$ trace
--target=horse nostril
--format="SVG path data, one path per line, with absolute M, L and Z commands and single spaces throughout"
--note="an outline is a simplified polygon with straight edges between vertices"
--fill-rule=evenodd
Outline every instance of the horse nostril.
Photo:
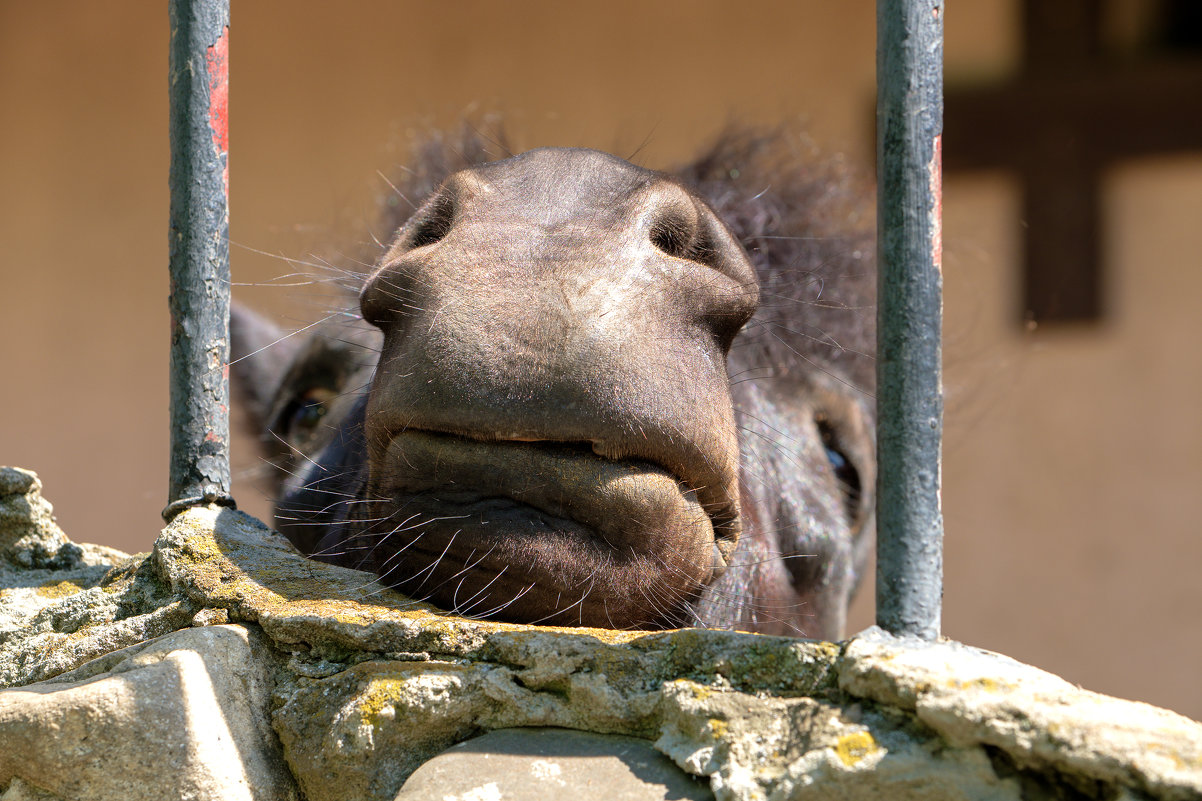
M 723 238 L 714 229 L 715 225 L 719 225 L 710 212 L 691 205 L 683 208 L 676 203 L 662 211 L 652 224 L 649 231 L 649 238 L 653 246 L 670 257 L 682 259 L 722 272 L 729 272 L 729 261 L 739 259 L 741 254 L 722 254 Z M 727 242 L 725 246 L 730 247 L 733 243 Z
M 420 210 L 413 224 L 412 232 L 409 237 L 409 246 L 414 249 L 436 243 L 446 237 L 451 230 L 455 214 L 455 203 L 451 194 L 441 193 Z
M 659 218 L 651 228 L 649 236 L 651 243 L 662 252 L 674 258 L 689 259 L 694 251 L 693 244 L 696 237 L 696 227 L 693 222 L 679 215 L 672 214 Z

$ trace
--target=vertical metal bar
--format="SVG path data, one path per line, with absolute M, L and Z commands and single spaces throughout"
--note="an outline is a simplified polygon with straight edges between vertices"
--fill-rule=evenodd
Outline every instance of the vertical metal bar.
M 893 633 L 936 639 L 940 630 L 943 525 L 940 504 L 942 413 L 941 344 L 942 312 L 941 232 L 941 171 L 943 2 L 939 0 L 877 0 L 878 293 L 878 510 L 877 624 Z
M 228 352 L 229 302 L 228 198 L 228 0 L 170 0 L 169 7 L 171 35 L 169 64 L 171 161 L 170 174 L 170 301 L 171 318 L 170 387 L 171 439 L 169 502 L 162 515 L 168 520 L 188 506 L 212 501 L 230 505 Z

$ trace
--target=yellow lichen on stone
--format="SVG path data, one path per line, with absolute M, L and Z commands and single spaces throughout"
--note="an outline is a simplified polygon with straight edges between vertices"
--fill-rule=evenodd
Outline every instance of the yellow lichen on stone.
M 1015 687 L 1010 683 L 990 677 L 978 677 L 968 680 L 951 679 L 946 685 L 952 690 L 981 690 L 991 693 L 997 693 L 1011 690 Z
M 1159 743 L 1149 745 L 1148 749 L 1151 754 L 1171 762 L 1176 770 L 1197 770 L 1202 769 L 1202 756 L 1186 753 L 1183 749 Z M 1189 747 L 1184 742 L 1182 747 Z
M 839 737 L 835 747 L 835 752 L 843 764 L 849 767 L 853 767 L 857 764 L 877 751 L 879 747 L 869 731 L 858 731 Z
M 811 648 L 822 658 L 832 663 L 841 656 L 842 650 L 842 644 L 838 642 L 827 641 L 823 640 L 818 640 L 805 643 Z
M 187 530 L 190 535 L 186 540 L 186 548 L 180 549 L 179 553 L 182 558 L 186 558 L 191 564 L 198 566 L 202 564 L 217 561 L 224 559 L 224 555 L 212 536 L 211 532 L 203 527 L 195 524 L 191 520 L 187 520 Z
M 79 593 L 84 588 L 74 582 L 67 580 L 61 581 L 49 582 L 37 588 L 36 593 L 40 596 L 47 598 L 62 598 Z
M 404 665 L 380 675 L 373 676 L 358 692 L 353 702 L 358 720 L 362 725 L 377 729 L 382 725 L 394 721 L 399 712 L 410 716 L 422 708 L 440 708 L 462 690 L 464 680 L 461 674 L 467 669 L 463 666 L 442 663 L 437 672 L 431 672 L 426 666 Z
M 708 727 L 710 732 L 714 739 L 722 739 L 729 732 L 729 726 L 726 721 L 719 719 L 708 719 Z
M 395 718 L 396 705 L 398 700 L 404 693 L 404 681 L 396 678 L 375 678 L 370 682 L 368 687 L 358 699 L 360 718 L 363 724 L 377 728 L 382 720 L 389 720 Z

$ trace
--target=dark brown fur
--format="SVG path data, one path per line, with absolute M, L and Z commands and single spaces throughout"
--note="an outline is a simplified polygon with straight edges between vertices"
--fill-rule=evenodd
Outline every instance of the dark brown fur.
M 387 336 L 350 314 L 323 325 L 317 335 L 250 354 L 279 335 L 244 309 L 234 315 L 235 375 L 264 431 L 268 454 L 282 469 L 276 526 L 314 557 L 373 570 L 399 588 L 463 612 L 522 621 L 656 627 L 689 623 L 838 637 L 872 537 L 874 288 L 873 245 L 861 189 L 794 135 L 730 133 L 695 161 L 662 178 L 586 153 L 544 151 L 479 173 L 463 173 L 505 155 L 504 146 L 469 132 L 430 140 L 399 178 L 385 206 L 385 226 L 402 234 L 385 253 L 363 296 L 363 309 Z M 640 292 L 602 287 L 626 304 L 642 304 L 614 335 L 631 339 L 581 351 L 582 365 L 564 361 L 558 331 L 589 333 L 598 319 L 545 324 L 547 317 L 581 305 L 588 316 L 601 306 L 547 295 L 586 296 L 615 269 L 603 265 L 631 241 L 622 226 L 643 222 L 640 192 L 667 222 L 652 230 L 658 249 L 630 251 L 653 262 L 638 275 L 679 268 L 681 277 Z M 590 495 L 589 482 L 656 481 L 675 481 L 688 509 L 699 499 L 714 527 L 713 541 L 680 527 L 613 523 Z M 726 226 L 675 220 L 691 207 L 677 187 L 691 190 Z M 729 425 L 738 444 L 691 445 L 676 440 L 700 436 Z M 640 521 L 639 490 L 619 496 L 611 515 Z M 457 339 L 444 341 L 447 316 L 466 306 L 473 309 Z M 719 493 L 724 446 L 741 465 L 730 488 Z M 565 220 L 570 241 L 531 227 L 526 219 Z M 556 203 L 579 195 L 581 207 L 547 210 L 530 199 L 542 191 Z M 610 391 L 629 399 L 579 411 L 588 398 Z M 758 309 L 730 344 L 746 304 L 758 287 Z M 632 433 L 646 422 L 660 442 L 643 446 Z M 597 220 L 597 246 L 579 233 L 582 221 Z M 599 170 L 596 180 L 557 174 L 562 169 Z M 542 471 L 549 486 L 526 487 L 527 473 Z M 497 240 L 487 248 L 489 215 L 498 215 Z M 499 205 L 478 187 L 500 187 Z M 489 350 L 492 339 L 507 343 L 499 356 Z M 699 358 L 676 377 L 672 365 Z M 722 245 L 726 229 L 743 245 Z M 718 545 L 711 571 L 707 541 Z M 513 347 L 533 354 L 511 360 Z M 522 287 L 522 275 L 543 276 Z M 723 424 L 723 404 L 735 417 Z

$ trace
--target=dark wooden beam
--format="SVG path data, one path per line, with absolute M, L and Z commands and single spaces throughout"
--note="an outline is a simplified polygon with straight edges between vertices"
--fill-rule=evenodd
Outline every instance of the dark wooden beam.
M 1140 61 L 1108 61 L 1101 51 L 1102 4 L 1094 0 L 1024 0 L 1024 59 L 1017 77 L 1005 85 L 952 88 L 947 91 L 944 130 L 944 168 L 949 172 L 1000 168 L 1017 174 L 1022 183 L 1022 213 L 1025 224 L 1024 271 L 1021 318 L 1039 323 L 1095 321 L 1105 312 L 1104 268 L 1100 242 L 1103 227 L 1099 194 L 1104 171 L 1115 162 L 1140 157 L 1202 149 L 1202 60 L 1190 52 Z

